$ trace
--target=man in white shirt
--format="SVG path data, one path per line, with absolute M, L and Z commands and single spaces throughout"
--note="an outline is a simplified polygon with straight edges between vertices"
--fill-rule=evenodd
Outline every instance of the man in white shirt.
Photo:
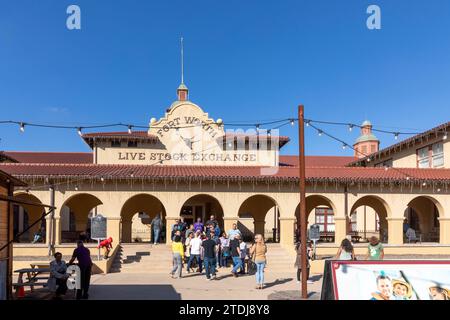
M 233 240 L 234 239 L 236 235 L 242 236 L 242 235 L 239 229 L 237 229 L 237 227 L 236 223 L 233 223 L 232 228 L 232 229 L 228 231 L 228 236 L 229 240 Z
M 190 256 L 187 265 L 187 272 L 190 273 L 190 269 L 192 261 L 196 259 L 200 274 L 202 271 L 202 265 L 201 261 L 200 252 L 202 244 L 202 241 L 200 237 L 200 232 L 195 232 L 195 237 L 190 240 Z

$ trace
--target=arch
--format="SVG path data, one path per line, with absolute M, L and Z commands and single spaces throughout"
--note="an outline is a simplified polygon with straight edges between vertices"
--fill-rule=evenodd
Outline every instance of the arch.
M 224 226 L 224 222 L 223 215 L 224 217 L 223 207 L 219 200 L 215 197 L 211 195 L 207 194 L 196 194 L 198 195 L 191 196 L 184 201 L 180 209 L 180 217 L 184 217 L 189 226 L 189 224 L 193 224 L 197 219 L 197 218 L 201 218 L 204 223 L 209 220 L 211 215 L 214 215 L 218 223 L 221 230 L 223 230 Z
M 335 229 L 334 226 L 334 216 L 336 212 L 336 207 L 332 200 L 325 196 L 321 195 L 313 194 L 315 195 L 310 195 L 305 198 L 306 202 L 307 229 L 310 225 L 318 223 L 323 234 L 334 234 Z M 298 227 L 298 223 L 300 216 L 300 204 L 298 204 L 296 208 L 295 213 L 296 222 L 294 227 L 295 237 L 297 240 L 301 236 Z M 312 214 L 311 214 L 315 208 L 318 209 Z M 332 239 L 331 237 L 326 239 Z
M 23 231 L 36 221 L 41 220 L 41 223 L 38 223 L 25 233 L 16 240 L 19 242 L 32 242 L 36 233 L 40 230 L 42 235 L 42 239 L 41 241 L 45 242 L 46 230 L 46 219 L 42 219 L 42 215 L 46 212 L 44 206 L 37 206 L 26 204 L 12 204 L 13 218 L 13 233 L 14 237 L 19 233 Z M 41 204 L 43 203 L 38 197 L 32 194 L 23 192 L 18 193 L 13 195 L 14 199 L 19 200 Z
M 416 235 L 419 235 L 422 241 L 429 242 L 440 242 L 440 228 L 439 217 L 442 217 L 444 212 L 442 206 L 438 200 L 430 196 L 421 195 L 414 198 L 408 203 L 404 213 L 405 220 L 408 220 L 408 225 L 416 231 Z
M 392 216 L 390 207 L 384 199 L 375 195 L 366 195 L 356 200 L 352 206 L 348 213 L 348 217 L 347 231 L 359 236 L 363 239 L 366 239 L 372 236 L 376 236 L 383 242 L 388 242 L 388 219 Z
M 92 210 L 103 204 L 102 201 L 92 194 L 86 193 L 79 193 L 71 196 L 63 203 L 60 209 L 61 240 L 62 243 L 75 242 L 84 233 L 87 237 L 87 241 L 90 241 L 90 215 L 92 215 Z M 101 214 L 101 211 L 96 213 Z
M 256 194 L 249 197 L 243 201 L 239 208 L 238 213 L 239 220 L 238 223 L 238 227 L 242 233 L 245 241 L 246 240 L 253 237 L 256 233 L 263 234 L 268 240 L 277 241 L 275 240 L 271 230 L 266 230 L 266 220 L 268 213 L 274 218 L 274 228 L 279 232 L 279 216 L 278 204 L 276 200 L 268 195 Z M 271 208 L 273 210 L 273 217 Z
M 166 211 L 161 201 L 156 197 L 150 194 L 144 193 L 134 195 L 125 201 L 121 209 L 120 241 L 125 243 L 141 241 L 150 241 L 152 236 L 151 227 L 151 220 L 156 217 L 157 214 L 161 214 L 161 219 L 165 222 Z M 161 237 L 165 236 L 164 231 Z

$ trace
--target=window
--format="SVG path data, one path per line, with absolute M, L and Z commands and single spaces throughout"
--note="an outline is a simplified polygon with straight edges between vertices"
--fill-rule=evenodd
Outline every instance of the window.
M 121 147 L 121 142 L 119 141 L 111 141 L 111 147 Z
M 137 141 L 128 141 L 128 147 L 136 148 L 138 145 Z
M 437 143 L 433 144 L 432 149 L 432 166 L 435 167 L 440 167 L 444 165 L 444 160 L 443 143 L 441 142 L 442 143 Z
M 375 164 L 375 167 L 393 167 L 393 160 L 392 158 L 387 160 L 386 160 L 382 162 Z
M 439 142 L 417 150 L 417 168 L 433 168 L 442 167 L 444 164 L 444 160 L 443 143 Z
M 315 223 L 318 224 L 321 232 L 334 232 L 335 228 L 334 221 L 334 213 L 332 209 L 330 208 L 316 208 L 315 211 Z
M 351 231 L 357 231 L 357 213 L 356 211 L 351 214 Z

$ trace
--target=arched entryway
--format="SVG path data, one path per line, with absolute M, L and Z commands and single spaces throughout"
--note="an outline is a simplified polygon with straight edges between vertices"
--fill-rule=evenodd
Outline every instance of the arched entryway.
M 279 235 L 279 215 L 277 202 L 271 197 L 264 195 L 255 195 L 246 199 L 241 205 L 238 212 L 239 221 L 238 222 L 238 228 L 242 233 L 245 241 L 251 240 L 255 234 L 263 234 L 267 241 L 275 241 L 278 239 L 273 239 L 273 228 L 277 229 Z
M 334 221 L 335 207 L 332 201 L 328 198 L 324 196 L 320 195 L 311 195 L 306 197 L 306 205 L 307 225 L 307 229 L 314 224 L 318 224 L 320 229 L 321 237 L 321 241 L 334 242 L 335 225 Z M 294 229 L 295 231 L 295 238 L 297 242 L 300 237 L 300 231 L 298 228 L 298 223 L 300 215 L 300 205 L 297 205 L 295 213 L 296 221 Z
M 24 231 L 31 225 L 40 219 L 40 222 L 35 225 L 15 240 L 17 242 L 31 242 L 40 243 L 45 242 L 47 232 L 46 231 L 46 219 L 42 217 L 45 212 L 45 208 L 42 206 L 37 205 L 37 206 L 25 204 L 20 204 L 12 203 L 13 221 L 13 233 L 14 239 L 20 233 Z M 29 193 L 19 193 L 14 195 L 14 199 L 21 201 L 42 204 L 42 202 L 35 196 Z M 41 237 L 37 236 L 35 239 L 35 234 L 40 234 Z
M 214 197 L 210 195 L 204 194 L 200 194 L 191 197 L 185 201 L 180 209 L 180 217 L 184 217 L 185 222 L 189 225 L 194 224 L 200 217 L 203 223 L 209 220 L 213 214 L 218 223 L 222 232 L 224 228 L 223 211 L 222 206 L 218 200 Z
M 442 211 L 442 207 L 438 201 L 432 197 L 426 196 L 419 196 L 409 202 L 404 212 L 404 216 L 409 226 L 416 231 L 417 238 L 425 242 L 439 242 L 440 238 L 440 231 L 439 218 Z
M 347 227 L 347 233 L 359 237 L 364 241 L 372 236 L 375 236 L 383 242 L 388 242 L 388 223 L 387 219 L 389 215 L 390 217 L 388 204 L 381 198 L 376 196 L 363 196 L 354 203 L 349 212 L 349 223 Z
M 138 242 L 147 242 L 151 241 L 152 234 L 151 229 L 151 222 L 159 213 L 164 225 L 165 223 L 166 212 L 161 200 L 150 194 L 139 194 L 131 197 L 125 202 L 121 210 L 121 225 L 120 229 L 121 241 L 123 243 Z M 161 241 L 165 241 L 165 229 L 163 228 L 160 238 Z
M 86 193 L 81 193 L 72 196 L 62 204 L 60 214 L 61 236 L 61 243 L 69 243 L 76 242 L 80 237 L 87 238 L 87 241 L 93 241 L 90 237 L 90 231 L 91 217 L 97 214 L 102 214 L 100 210 L 96 207 L 103 204 L 96 196 Z

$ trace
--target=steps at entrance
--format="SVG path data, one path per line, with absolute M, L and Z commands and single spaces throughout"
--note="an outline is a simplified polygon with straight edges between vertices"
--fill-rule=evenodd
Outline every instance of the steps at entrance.
M 110 272 L 133 273 L 170 273 L 172 266 L 172 259 L 171 246 L 163 244 L 158 245 L 138 243 L 140 244 L 121 244 L 119 248 L 112 266 Z M 268 271 L 280 273 L 294 271 L 295 254 L 294 250 L 287 250 L 279 244 L 270 244 L 268 246 L 267 258 L 268 264 Z

